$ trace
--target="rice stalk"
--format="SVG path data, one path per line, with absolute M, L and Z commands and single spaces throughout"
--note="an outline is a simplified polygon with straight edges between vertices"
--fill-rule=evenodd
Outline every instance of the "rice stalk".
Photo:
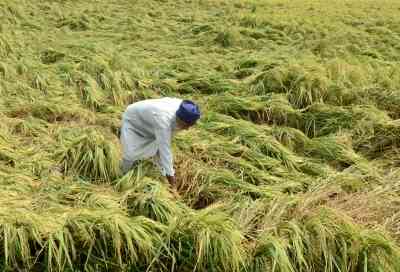
M 218 206 L 211 207 L 186 215 L 178 220 L 171 230 L 170 247 L 175 256 L 178 270 L 182 267 L 188 266 L 195 271 L 240 271 L 245 259 L 245 254 L 242 249 L 241 244 L 243 238 L 240 232 L 236 227 L 234 223 L 226 214 L 218 211 Z
M 57 152 L 56 156 L 63 167 L 65 173 L 74 173 L 80 175 L 93 181 L 110 182 L 119 175 L 119 168 L 118 151 L 113 144 L 108 141 L 103 135 L 90 130 L 86 130 L 81 132 L 78 136 L 67 137 L 61 149 Z
M 80 78 L 76 80 L 77 82 L 78 88 L 80 92 L 83 104 L 87 105 L 90 109 L 95 110 L 99 110 L 103 107 L 104 103 L 104 94 L 100 91 L 96 82 L 90 75 L 87 75 L 83 74 L 78 77 Z
M 172 195 L 165 186 L 158 182 L 147 178 L 143 178 L 134 182 L 133 186 L 125 191 L 121 198 L 121 202 L 126 204 L 128 212 L 132 216 L 141 215 L 165 224 L 169 222 L 173 219 L 181 215 L 184 207 L 174 201 L 174 199 Z

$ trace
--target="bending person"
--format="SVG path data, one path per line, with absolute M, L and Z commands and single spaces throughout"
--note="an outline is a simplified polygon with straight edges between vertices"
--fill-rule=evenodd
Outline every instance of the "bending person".
M 171 142 L 174 132 L 181 130 L 187 129 L 195 124 L 200 117 L 200 111 L 197 105 L 191 101 L 174 98 L 162 98 L 160 99 L 152 99 L 140 101 L 129 105 L 123 115 L 122 125 L 120 138 L 123 154 L 121 165 L 121 169 L 124 175 L 134 167 L 136 161 L 152 157 L 155 157 L 155 162 L 159 167 L 162 175 L 167 177 L 170 184 L 175 186 L 175 173 L 173 163 L 173 156 L 171 148 Z

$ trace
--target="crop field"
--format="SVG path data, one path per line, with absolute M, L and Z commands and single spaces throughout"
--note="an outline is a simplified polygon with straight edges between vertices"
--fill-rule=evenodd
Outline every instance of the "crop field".
M 400 272 L 400 0 L 99 0 L 0 0 L 0 271 L 35 271 L 292 272 Z M 136 101 L 165 96 L 192 99 L 200 104 L 203 115 L 196 127 L 176 135 L 173 146 L 178 188 L 174 193 L 149 159 L 124 176 L 119 173 L 121 154 L 119 139 L 121 116 L 127 105 Z

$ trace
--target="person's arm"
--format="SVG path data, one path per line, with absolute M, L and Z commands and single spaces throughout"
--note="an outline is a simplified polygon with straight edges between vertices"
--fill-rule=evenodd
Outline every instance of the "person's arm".
M 160 161 L 160 157 L 159 152 L 157 152 L 156 157 L 153 158 L 153 162 L 162 173 L 162 167 Z M 175 176 L 167 176 L 166 174 L 166 177 L 168 181 L 171 185 L 175 186 Z
M 167 177 L 167 178 L 170 183 L 175 183 L 175 173 L 173 165 L 173 157 L 171 147 L 171 142 L 172 134 L 171 127 L 163 123 L 157 125 L 155 132 L 155 134 L 159 149 L 158 148 L 159 158 L 159 163 L 161 170 L 162 175 Z

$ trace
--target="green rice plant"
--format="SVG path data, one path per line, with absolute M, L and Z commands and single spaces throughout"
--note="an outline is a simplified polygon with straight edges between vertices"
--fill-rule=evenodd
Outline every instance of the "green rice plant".
M 77 174 L 94 181 L 110 182 L 119 175 L 119 153 L 114 144 L 107 139 L 102 135 L 92 130 L 87 129 L 79 132 L 78 134 L 71 133 L 70 135 L 64 135 L 61 132 L 61 148 L 57 151 L 56 156 L 62 166 L 65 173 Z
M 9 202 L 8 209 L 0 208 L 0 241 L 3 245 L 0 251 L 6 267 L 18 269 L 39 268 L 48 270 L 63 271 L 67 269 L 76 270 L 96 269 L 102 271 L 143 264 L 147 267 L 156 255 L 158 250 L 162 243 L 162 233 L 166 230 L 161 224 L 140 216 L 128 217 L 119 204 L 119 196 L 110 188 L 99 189 L 94 186 L 66 182 L 59 178 L 37 186 L 36 181 L 27 177 L 4 174 L 0 171 L 0 182 L 4 185 L 8 182 L 13 182 L 13 186 L 2 187 L 2 201 Z M 15 181 L 20 186 L 27 187 L 27 190 L 13 191 L 17 187 Z M 98 199 L 93 204 L 94 197 Z
M 172 271 L 179 271 L 186 267 L 194 271 L 240 271 L 244 263 L 246 256 L 241 245 L 243 238 L 235 224 L 228 215 L 220 211 L 218 206 L 210 206 L 208 208 L 187 214 L 177 219 L 175 224 L 170 225 L 169 246 L 174 256 L 173 261 Z
M 17 62 L 16 65 L 16 71 L 18 75 L 20 75 L 27 74 L 28 72 L 28 68 L 26 63 L 22 62 Z

